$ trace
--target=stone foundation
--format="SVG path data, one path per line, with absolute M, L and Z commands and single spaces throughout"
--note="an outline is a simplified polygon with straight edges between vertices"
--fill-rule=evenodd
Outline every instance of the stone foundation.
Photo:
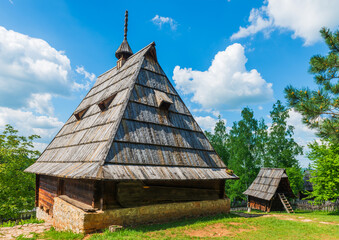
M 230 209 L 230 199 L 225 199 L 177 203 L 161 204 L 129 208 L 123 208 L 92 212 L 86 212 L 72 205 L 57 197 L 54 199 L 53 216 L 53 224 L 56 230 L 70 230 L 74 232 L 78 232 L 89 233 L 97 230 L 106 228 L 111 225 L 121 225 L 126 226 L 153 223 L 161 223 L 188 217 L 194 217 L 204 215 L 211 215 L 221 213 L 229 213 Z
M 53 219 L 51 219 L 53 218 L 44 211 L 38 207 L 36 209 L 36 218 L 43 220 L 46 222 L 50 222 L 51 223 Z

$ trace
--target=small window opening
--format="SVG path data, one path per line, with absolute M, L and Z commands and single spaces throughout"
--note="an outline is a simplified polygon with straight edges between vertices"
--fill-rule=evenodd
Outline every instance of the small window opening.
M 168 97 L 166 93 L 155 90 L 154 89 L 155 93 L 155 94 L 157 102 L 159 108 L 164 110 L 168 110 L 173 103 L 173 101 Z
M 83 118 L 84 115 L 88 109 L 88 108 L 85 109 L 80 111 L 76 113 L 74 113 L 75 118 L 79 121 L 79 120 Z
M 104 100 L 99 103 L 98 104 L 99 107 L 101 111 L 106 111 L 111 103 L 115 97 L 117 95 L 112 95 L 114 96 L 111 96 Z

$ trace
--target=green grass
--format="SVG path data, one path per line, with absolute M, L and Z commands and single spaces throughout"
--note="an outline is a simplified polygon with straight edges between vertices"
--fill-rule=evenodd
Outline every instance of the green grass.
M 45 221 L 34 218 L 31 218 L 29 219 L 17 221 L 8 221 L 1 224 L 0 223 L 0 228 L 3 227 L 12 227 L 16 225 L 22 225 L 32 223 L 42 223 Z
M 36 240 L 40 239 L 53 240 L 80 240 L 84 238 L 84 234 L 80 234 L 74 233 L 70 231 L 57 231 L 52 227 L 51 229 L 41 234 L 38 234 L 34 233 L 33 236 L 34 237 L 28 238 L 21 235 L 20 236 L 15 239 L 17 240 Z
M 191 219 L 162 224 L 140 226 L 133 228 L 125 228 L 120 231 L 112 233 L 107 230 L 101 233 L 92 234 L 88 239 L 93 240 L 128 239 L 210 239 L 215 236 L 218 239 L 251 239 L 255 240 L 294 239 L 306 240 L 313 239 L 323 239 L 330 240 L 339 239 L 339 213 L 313 212 L 299 212 L 292 214 L 274 212 L 268 214 L 254 211 L 250 214 L 254 217 L 248 218 L 242 217 L 232 213 L 224 215 L 219 215 L 211 217 L 203 217 L 195 219 Z M 76 234 L 69 231 L 65 232 L 58 232 L 52 229 L 41 234 L 35 236 L 30 240 L 41 239 L 59 239 L 63 240 L 70 239 L 78 239 L 80 240 L 84 238 L 84 234 Z M 325 224 L 319 222 L 326 222 L 332 224 Z M 17 239 L 30 239 L 21 237 Z M 222 236 L 216 235 L 219 233 L 224 235 Z
M 333 214 L 318 212 L 309 213 L 301 212 L 295 214 L 279 213 L 263 214 L 266 215 L 278 215 L 278 217 L 272 216 L 266 217 L 262 217 L 263 213 L 254 213 L 259 217 L 248 218 L 240 217 L 234 214 L 224 215 L 220 215 L 213 217 L 200 218 L 196 220 L 189 220 L 159 225 L 143 226 L 135 228 L 128 228 L 116 233 L 111 233 L 107 231 L 101 234 L 95 234 L 91 236 L 90 240 L 129 239 L 211 239 L 211 232 L 216 231 L 217 226 L 222 233 L 228 232 L 229 234 L 220 237 L 217 239 L 267 239 L 271 240 L 276 239 L 324 239 L 328 240 L 335 239 L 339 239 L 339 213 Z M 279 219 L 281 218 L 295 218 L 297 221 Z M 335 224 L 323 224 L 318 222 L 330 222 Z M 312 220 L 312 222 L 301 222 L 305 220 Z M 212 237 L 218 237 L 217 235 Z

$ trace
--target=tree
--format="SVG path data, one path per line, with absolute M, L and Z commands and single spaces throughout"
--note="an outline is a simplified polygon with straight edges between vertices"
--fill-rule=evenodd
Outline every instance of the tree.
M 311 171 L 311 176 L 310 181 L 313 185 L 313 192 L 311 192 L 309 197 L 315 197 L 315 203 L 321 203 L 328 200 L 336 200 L 339 196 L 339 176 L 338 172 L 339 166 L 339 145 L 334 143 L 327 143 L 319 144 L 315 142 L 309 145 L 311 151 L 308 155 L 309 159 L 313 161 L 311 166 L 315 169 Z
M 333 33 L 328 29 L 322 28 L 320 32 L 330 50 L 327 56 L 316 55 L 311 58 L 310 63 L 310 73 L 315 74 L 315 83 L 319 86 L 317 90 L 311 90 L 308 88 L 297 89 L 291 86 L 285 87 L 285 96 L 289 102 L 289 105 L 302 114 L 304 123 L 311 128 L 316 129 L 320 137 L 324 139 L 331 139 L 331 141 L 338 144 L 339 142 L 339 100 L 338 96 L 339 92 L 339 55 L 339 30 Z
M 294 141 L 293 136 L 294 132 L 293 131 L 294 127 L 286 124 L 289 117 L 289 111 L 286 107 L 282 105 L 279 99 L 273 106 L 273 110 L 269 113 L 272 120 L 272 124 L 270 128 L 269 135 L 267 143 L 267 157 L 270 159 L 265 161 L 267 165 L 264 167 L 284 168 L 298 167 L 298 161 L 295 157 L 303 153 L 302 148 Z
M 15 218 L 21 211 L 30 210 L 34 207 L 35 189 L 35 178 L 33 174 L 25 173 L 24 170 L 33 163 L 40 153 L 33 150 L 33 140 L 40 137 L 36 135 L 29 136 L 28 138 L 16 135 L 19 132 L 9 125 L 6 125 L 6 128 L 0 136 L 0 219 L 7 218 Z
M 221 119 L 221 116 L 218 117 L 218 121 L 216 124 L 214 129 L 214 133 L 211 133 L 206 131 L 205 133 L 211 144 L 217 153 L 223 161 L 227 167 L 228 163 L 229 157 L 229 153 L 226 144 L 228 136 L 226 130 L 226 126 L 224 120 Z
M 303 177 L 302 172 L 296 157 L 297 156 L 303 153 L 302 148 L 294 141 L 293 137 L 294 131 L 293 133 L 294 127 L 286 124 L 289 117 L 289 111 L 279 100 L 273 105 L 273 109 L 270 112 L 270 116 L 272 120 L 272 124 L 270 128 L 268 139 L 266 145 L 266 155 L 263 163 L 264 167 L 285 168 L 287 172 L 292 190 L 296 194 L 303 189 Z
M 226 191 L 231 199 L 244 199 L 245 197 L 242 193 L 246 190 L 253 181 L 258 173 L 260 168 L 260 160 L 256 158 L 255 152 L 257 139 L 258 123 L 256 119 L 254 119 L 254 115 L 252 110 L 246 107 L 242 110 L 241 115 L 243 119 L 238 122 L 234 122 L 233 126 L 229 134 L 229 140 L 227 145 L 229 152 L 230 156 L 228 165 L 230 169 L 234 170 L 234 173 L 238 175 L 240 179 L 236 181 L 227 181 Z

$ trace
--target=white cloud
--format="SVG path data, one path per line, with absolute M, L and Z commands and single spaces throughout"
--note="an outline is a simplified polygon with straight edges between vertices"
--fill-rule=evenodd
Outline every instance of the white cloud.
M 172 30 L 176 30 L 177 28 L 177 22 L 173 19 L 169 17 L 161 17 L 163 16 L 156 15 L 151 21 L 161 29 L 164 24 L 169 24 L 169 25 Z
M 197 121 L 197 122 L 200 127 L 204 130 L 211 132 L 213 132 L 215 125 L 216 124 L 218 120 L 217 118 L 213 118 L 209 116 L 204 117 L 200 116 L 196 117 L 193 118 Z
M 82 75 L 86 78 L 90 80 L 92 82 L 94 81 L 96 77 L 94 73 L 90 73 L 85 70 L 83 66 L 79 67 L 78 65 L 76 68 L 76 72 Z
M 45 41 L 41 39 L 31 37 L 5 28 L 0 26 L 0 100 L 1 106 L 16 108 L 25 107 L 31 102 L 35 101 L 34 97 L 48 93 L 54 96 L 68 96 L 75 87 L 80 84 L 71 79 L 70 75 L 71 69 L 70 61 L 63 51 L 58 51 L 52 47 Z
M 316 134 L 315 136 L 316 131 L 307 127 L 306 125 L 302 123 L 302 115 L 294 110 L 295 109 L 293 109 L 289 111 L 289 117 L 287 120 L 287 124 L 290 125 L 294 126 L 294 137 L 298 144 L 305 146 L 309 143 L 317 139 Z
M 239 31 L 231 36 L 231 40 L 233 40 L 250 36 L 260 31 L 264 31 L 266 37 L 268 37 L 272 27 L 272 20 L 268 18 L 265 19 L 264 17 L 266 9 L 266 7 L 262 7 L 261 9 L 252 9 L 248 20 L 250 24 L 247 28 L 241 27 L 240 26 Z
M 55 136 L 58 130 L 62 127 L 64 123 L 59 121 L 56 117 L 40 116 L 35 116 L 31 111 L 16 110 L 9 108 L 4 107 L 0 107 L 0 128 L 2 131 L 7 123 L 13 126 L 18 130 L 20 135 L 28 136 L 29 135 L 36 134 L 41 136 L 41 138 L 50 139 Z
M 205 109 L 214 108 L 226 108 L 239 106 L 246 104 L 260 103 L 272 100 L 273 96 L 272 84 L 265 81 L 255 68 L 247 72 L 245 65 L 247 61 L 244 52 L 244 47 L 237 43 L 232 45 L 227 47 L 225 51 L 221 51 L 217 53 L 211 65 L 207 71 L 196 71 L 189 68 L 180 68 L 180 66 L 175 66 L 173 73 L 173 79 L 177 88 L 183 92 L 183 94 L 193 94 L 191 101 L 201 104 Z
M 263 110 L 263 107 L 262 106 L 258 106 L 259 111 L 260 110 Z
M 44 150 L 45 150 L 48 145 L 47 143 L 33 142 L 34 149 L 40 151 L 41 154 Z
M 38 113 L 43 114 L 53 115 L 54 110 L 53 106 L 51 102 L 52 97 L 51 94 L 47 93 L 43 94 L 32 94 L 32 96 L 30 100 L 28 102 L 28 106 L 33 109 Z
M 273 29 L 289 30 L 293 32 L 292 38 L 296 38 L 299 37 L 303 39 L 306 45 L 310 45 L 321 39 L 319 31 L 321 27 L 337 28 L 339 21 L 339 16 L 338 12 L 339 6 L 339 1 L 329 0 L 283 0 L 285 1 L 277 0 L 265 0 L 263 6 L 259 9 L 252 9 L 249 18 L 250 25 L 244 28 L 240 27 L 239 31 L 231 36 L 231 39 L 237 39 L 249 36 L 255 34 L 260 31 L 267 33 Z

